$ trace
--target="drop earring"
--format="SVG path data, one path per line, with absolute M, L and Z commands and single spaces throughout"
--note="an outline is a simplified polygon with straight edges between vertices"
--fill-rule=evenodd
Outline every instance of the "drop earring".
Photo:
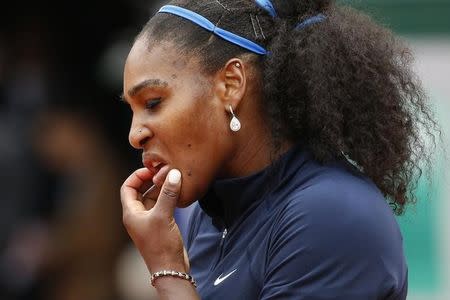
M 241 128 L 241 124 L 240 122 L 234 113 L 231 105 L 229 105 L 231 116 L 232 114 L 232 118 L 230 122 L 230 129 L 234 132 L 236 132 L 240 130 Z

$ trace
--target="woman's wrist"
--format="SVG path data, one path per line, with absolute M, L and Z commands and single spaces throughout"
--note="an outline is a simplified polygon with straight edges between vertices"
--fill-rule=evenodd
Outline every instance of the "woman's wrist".
M 159 277 L 154 283 L 154 286 L 156 289 L 160 299 L 199 299 L 196 289 L 193 284 L 188 281 L 181 278 L 174 277 L 170 276 Z
M 193 285 L 195 288 L 197 285 L 193 277 L 189 274 L 185 272 L 181 272 L 173 270 L 161 270 L 154 273 L 151 273 L 150 280 L 151 284 L 154 286 L 156 285 L 156 281 L 166 277 L 170 277 L 187 281 Z

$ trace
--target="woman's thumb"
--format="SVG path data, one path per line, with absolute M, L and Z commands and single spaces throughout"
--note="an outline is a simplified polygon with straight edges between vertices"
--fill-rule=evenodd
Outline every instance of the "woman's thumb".
M 168 217 L 173 217 L 174 212 L 179 196 L 181 188 L 181 172 L 176 169 L 172 169 L 168 174 L 162 187 L 157 201 L 154 207 L 155 210 Z

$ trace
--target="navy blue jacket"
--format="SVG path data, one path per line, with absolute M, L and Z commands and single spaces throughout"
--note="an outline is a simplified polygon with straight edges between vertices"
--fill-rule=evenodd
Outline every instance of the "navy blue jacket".
M 345 160 L 325 165 L 318 164 L 308 152 L 297 145 L 281 157 L 279 161 L 259 172 L 248 177 L 219 180 L 214 183 L 205 197 L 197 203 L 192 215 L 186 243 L 191 265 L 191 272 L 198 284 L 198 291 L 202 299 L 299 299 L 318 300 L 331 299 L 354 300 L 389 299 L 406 299 L 407 289 L 407 268 L 403 250 L 401 233 L 391 209 L 376 186 Z

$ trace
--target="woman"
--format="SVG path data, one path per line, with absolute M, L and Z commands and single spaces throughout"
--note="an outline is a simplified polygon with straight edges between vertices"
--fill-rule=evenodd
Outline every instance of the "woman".
M 137 38 L 126 61 L 124 73 L 124 99 L 131 107 L 133 115 L 129 139 L 134 148 L 142 150 L 143 168 L 136 171 L 126 180 L 121 189 L 124 224 L 151 272 L 151 282 L 164 299 L 405 299 L 407 292 L 407 267 L 402 246 L 402 237 L 387 199 L 399 214 L 414 197 L 406 191 L 419 171 L 418 159 L 429 162 L 419 131 L 423 126 L 430 135 L 436 127 L 421 89 L 409 68 L 410 53 L 389 31 L 373 23 L 367 16 L 348 8 L 339 7 L 331 1 L 176 0 L 165 6 L 149 21 Z M 183 242 L 173 218 L 173 208 L 190 206 L 198 199 L 193 212 L 187 239 Z

